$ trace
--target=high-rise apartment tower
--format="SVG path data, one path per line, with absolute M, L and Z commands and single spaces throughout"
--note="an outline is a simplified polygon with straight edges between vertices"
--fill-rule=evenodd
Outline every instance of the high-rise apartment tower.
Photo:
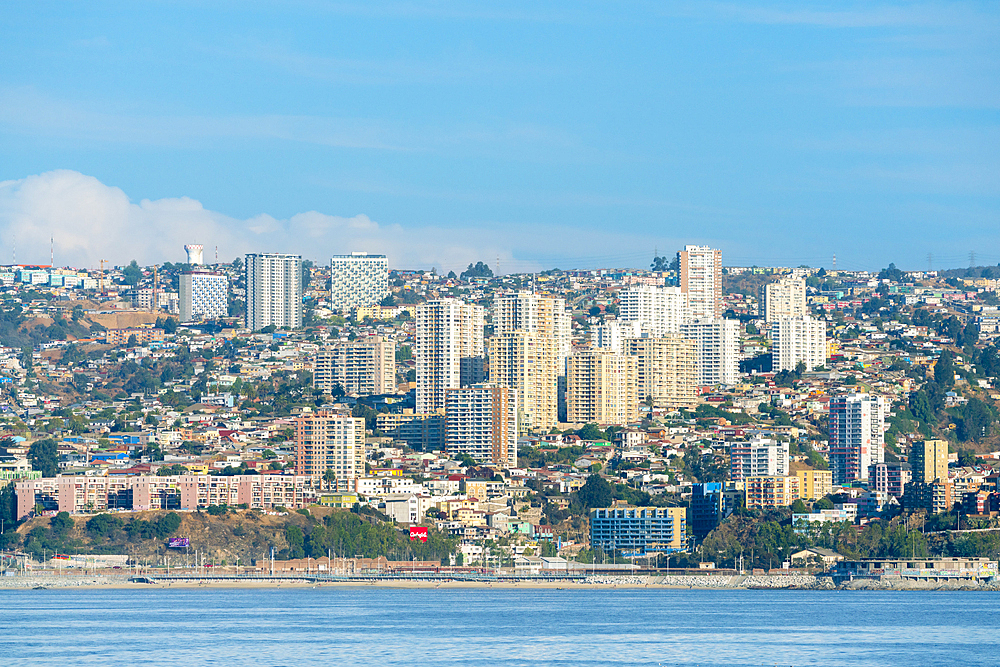
M 416 412 L 421 413 L 431 413 L 445 409 L 446 390 L 474 385 L 484 382 L 484 310 L 480 306 L 449 298 L 426 302 L 416 308 L 415 354 L 416 364 Z
M 722 272 L 722 255 L 720 250 L 702 246 L 687 245 L 678 255 L 681 292 L 687 295 L 692 318 L 721 318 L 723 313 Z
M 295 329 L 300 328 L 302 324 L 302 261 L 300 256 L 296 255 L 265 253 L 246 254 L 245 260 L 246 282 L 247 286 L 246 319 L 247 328 L 256 331 L 270 325 Z
M 330 299 L 332 308 L 343 311 L 360 306 L 370 306 L 379 304 L 390 292 L 388 282 L 388 262 L 385 255 L 376 255 L 363 252 L 355 252 L 349 255 L 336 255 L 331 258 L 331 282 Z

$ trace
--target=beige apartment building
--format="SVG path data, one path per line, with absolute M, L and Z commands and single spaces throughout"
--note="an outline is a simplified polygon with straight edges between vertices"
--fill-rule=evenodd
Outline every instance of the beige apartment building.
M 623 343 L 624 351 L 636 358 L 637 386 L 639 400 L 643 401 L 651 396 L 654 406 L 671 408 L 684 407 L 693 407 L 696 401 L 698 378 L 698 365 L 697 342 L 679 335 L 667 335 L 662 337 L 638 338 L 625 339 Z
M 492 386 L 509 388 L 516 393 L 519 427 L 522 432 L 550 430 L 558 421 L 559 393 L 559 379 L 566 373 L 566 359 L 570 351 L 570 318 L 563 299 L 525 292 L 497 296 L 493 306 L 494 335 L 489 344 L 489 381 Z
M 556 350 L 552 339 L 522 330 L 499 333 L 490 339 L 489 352 L 489 377 L 491 386 L 504 387 L 516 393 L 518 410 L 518 421 L 521 432 L 528 432 L 533 430 L 548 431 L 558 422 L 558 375 Z
M 800 498 L 807 500 L 816 500 L 831 494 L 833 489 L 832 474 L 831 470 L 810 470 L 802 469 L 795 474 L 799 479 L 799 486 Z
M 375 395 L 395 392 L 395 344 L 379 336 L 367 336 L 351 341 L 341 341 L 328 346 L 317 352 L 314 363 L 314 387 L 329 394 L 338 384 L 347 394 L 368 395 Z
M 614 353 L 604 349 L 595 349 L 580 352 L 571 356 L 568 361 L 566 402 L 568 421 L 573 422 L 623 425 L 638 420 L 638 383 L 637 358 L 630 355 Z
M 449 454 L 464 453 L 481 463 L 502 467 L 516 467 L 518 426 L 517 419 L 516 392 L 507 388 L 483 385 L 474 387 L 447 390 L 446 407 L 445 449 Z
M 319 411 L 299 416 L 295 421 L 295 469 L 297 475 L 322 475 L 328 470 L 333 470 L 338 479 L 351 479 L 363 475 L 365 471 L 365 420 L 328 411 Z
M 746 508 L 751 509 L 762 509 L 786 507 L 792 504 L 796 499 L 800 498 L 799 476 L 756 476 L 745 479 Z
M 939 479 L 944 481 L 948 481 L 948 442 L 944 440 L 927 439 L 922 441 L 918 441 L 913 444 L 910 451 L 909 461 L 912 473 L 912 481 L 929 484 Z

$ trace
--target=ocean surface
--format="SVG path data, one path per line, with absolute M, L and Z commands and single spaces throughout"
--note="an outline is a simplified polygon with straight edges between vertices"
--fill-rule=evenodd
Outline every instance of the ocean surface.
M 661 665 L 768 665 L 903 666 L 1000 664 L 1000 593 L 958 592 L 920 592 L 632 590 L 406 589 L 328 587 L 295 589 L 0 590 L 0 665 L 157 665 L 381 666 Z

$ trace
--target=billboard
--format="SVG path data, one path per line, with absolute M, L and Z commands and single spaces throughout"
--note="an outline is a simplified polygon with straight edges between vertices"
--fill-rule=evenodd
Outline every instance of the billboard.
M 170 538 L 168 542 L 168 548 L 187 548 L 190 546 L 189 542 L 189 538 L 183 537 L 177 537 L 175 538 Z
M 411 527 L 409 530 L 409 537 L 411 541 L 418 540 L 425 542 L 428 540 L 428 527 Z

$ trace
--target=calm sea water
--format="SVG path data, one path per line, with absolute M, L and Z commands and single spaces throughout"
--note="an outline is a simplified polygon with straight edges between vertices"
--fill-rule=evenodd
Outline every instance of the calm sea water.
M 321 588 L 317 589 L 188 589 L 0 591 L 0 665 L 258 665 L 302 667 L 308 665 L 432 666 L 531 665 L 702 665 L 867 665 L 996 665 L 1000 663 L 999 594 L 960 592 L 803 592 L 757 591 L 426 589 Z

